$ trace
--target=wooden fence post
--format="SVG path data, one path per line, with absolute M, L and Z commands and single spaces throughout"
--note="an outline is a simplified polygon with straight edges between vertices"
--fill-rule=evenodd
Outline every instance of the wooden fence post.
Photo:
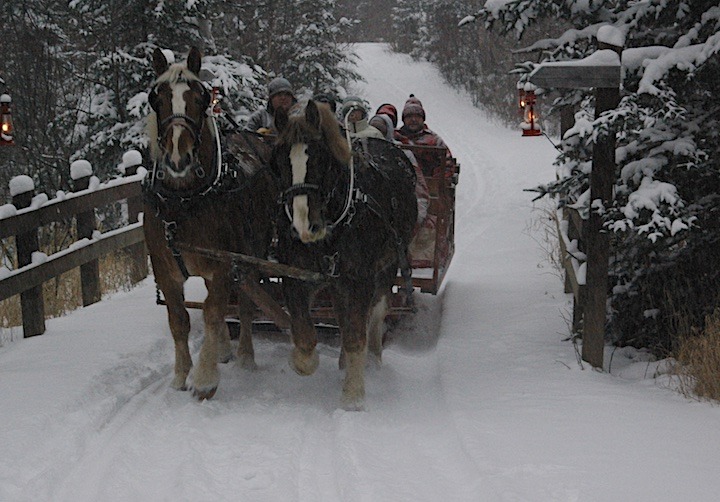
M 96 259 L 80 266 L 81 279 L 82 301 L 83 306 L 88 306 L 101 300 L 100 276 L 99 271 L 99 260 Z M 73 190 L 76 192 L 89 188 L 89 184 L 92 176 L 92 168 L 89 162 L 82 160 L 72 162 L 71 169 L 71 177 L 73 181 Z M 76 214 L 76 227 L 78 240 L 85 238 L 92 239 L 93 233 L 96 229 L 95 220 L 95 212 L 93 208 L 89 210 Z
M 591 205 L 589 221 L 583 227 L 583 238 L 586 244 L 586 263 L 587 267 L 585 289 L 581 299 L 582 311 L 583 335 L 582 358 L 595 367 L 603 369 L 604 343 L 608 286 L 609 237 L 603 230 L 603 214 L 599 213 L 596 206 L 599 202 L 606 209 L 611 202 L 615 176 L 615 132 L 611 130 L 605 137 L 599 139 L 593 148 L 592 171 L 590 178 Z M 529 81 L 538 86 L 548 88 L 594 88 L 596 100 L 595 115 L 597 119 L 603 112 L 616 108 L 620 101 L 621 59 L 617 57 L 617 64 L 607 58 L 607 54 L 603 54 L 599 61 L 592 55 L 582 60 L 541 64 L 528 77 Z M 599 50 L 613 50 L 617 55 L 622 55 L 622 47 L 604 42 L 608 40 L 619 40 L 619 31 L 612 27 L 598 32 Z M 579 324 L 580 320 L 574 311 L 573 325 Z
M 616 165 L 615 151 L 616 139 L 615 131 L 610 130 L 607 135 L 599 138 L 593 148 L 593 154 L 590 192 L 591 206 L 587 234 L 587 271 L 582 354 L 582 358 L 595 367 L 603 368 L 604 347 L 608 289 L 608 265 L 610 252 L 609 235 L 603 228 L 604 215 L 600 213 L 593 206 L 599 202 L 603 208 L 608 208 L 612 202 Z M 596 120 L 602 113 L 617 107 L 620 101 L 620 87 L 600 87 L 595 89 L 595 116 Z M 611 49 L 621 56 L 623 47 L 612 46 L 601 42 L 598 49 Z
M 148 276 L 149 271 L 146 245 L 143 241 L 127 248 L 127 252 L 130 257 L 132 262 L 130 274 L 130 280 L 132 284 L 136 284 Z M 136 150 L 130 150 L 123 155 L 123 160 L 122 165 L 124 169 L 124 177 L 136 175 L 139 167 L 142 167 L 142 155 Z M 128 219 L 130 224 L 139 222 L 139 215 L 143 210 L 143 205 L 142 196 L 127 198 Z
M 44 317 L 45 313 L 42 285 L 27 290 L 20 294 L 24 338 L 43 334 L 46 330 Z M 33 253 L 39 251 L 38 228 L 31 228 L 15 237 L 16 241 L 18 268 L 31 264 Z M 24 176 L 15 178 L 11 183 L 12 203 L 18 210 L 29 207 L 34 196 L 34 186 L 32 180 L 28 177 Z M 23 185 L 19 188 L 13 187 L 13 183 L 19 181 L 18 185 Z

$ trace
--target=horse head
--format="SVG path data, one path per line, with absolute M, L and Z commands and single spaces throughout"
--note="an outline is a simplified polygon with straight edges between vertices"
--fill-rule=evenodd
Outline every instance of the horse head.
M 162 51 L 156 48 L 153 54 L 153 64 L 157 77 L 152 90 L 149 95 L 149 102 L 153 112 L 148 121 L 151 154 L 156 164 L 159 176 L 167 182 L 179 184 L 188 183 L 191 179 L 205 176 L 203 164 L 207 166 L 212 160 L 214 152 L 214 144 L 212 140 L 216 134 L 213 124 L 206 113 L 212 97 L 198 76 L 201 65 L 201 55 L 198 49 L 194 47 L 189 52 L 186 62 L 169 65 Z
M 327 105 L 310 100 L 305 104 L 295 105 L 288 113 L 279 108 L 275 114 L 275 125 L 279 132 L 273 154 L 271 165 L 280 182 L 279 187 L 282 193 L 281 202 L 291 223 L 291 233 L 305 243 L 317 242 L 325 238 L 331 226 L 327 220 L 343 209 L 334 200 L 334 195 L 345 195 L 347 191 L 348 176 L 347 167 L 351 154 L 348 144 L 341 134 L 337 121 Z

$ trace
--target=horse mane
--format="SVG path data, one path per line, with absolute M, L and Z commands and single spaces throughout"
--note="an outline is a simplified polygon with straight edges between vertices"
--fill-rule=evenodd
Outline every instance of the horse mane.
M 164 73 L 156 78 L 155 85 L 167 82 L 167 83 L 172 84 L 176 83 L 180 80 L 193 81 L 200 81 L 199 77 L 189 70 L 186 63 L 175 63 L 170 65 Z
M 158 76 L 153 84 L 153 89 L 163 83 L 174 84 L 181 80 L 197 82 L 201 82 L 198 76 L 191 72 L 184 63 L 176 63 L 169 66 L 167 70 L 162 75 Z M 158 143 L 159 131 L 155 111 L 151 110 L 146 119 L 146 125 L 145 129 L 149 139 L 150 156 L 152 160 L 157 160 L 161 157 L 161 153 Z M 217 135 L 217 130 L 215 127 L 215 122 L 208 116 L 205 120 L 208 128 L 214 139 Z
M 335 116 L 327 104 L 323 103 L 316 103 L 321 116 L 320 125 L 324 136 L 328 146 L 336 159 L 346 166 L 349 162 L 352 154 L 347 140 L 342 134 Z
M 148 145 L 150 153 L 150 158 L 154 161 L 159 160 L 161 156 L 161 152 L 158 143 L 158 126 L 155 112 L 151 111 L 146 118 L 145 130 L 148 137 L 149 138 Z
M 315 102 L 320 118 L 319 130 L 307 121 L 305 115 L 307 103 L 295 104 L 289 113 L 287 126 L 280 133 L 278 139 L 279 143 L 290 145 L 298 143 L 305 143 L 311 139 L 323 139 L 334 157 L 345 166 L 349 163 L 351 156 L 351 151 L 346 139 L 342 134 L 335 116 L 327 104 Z

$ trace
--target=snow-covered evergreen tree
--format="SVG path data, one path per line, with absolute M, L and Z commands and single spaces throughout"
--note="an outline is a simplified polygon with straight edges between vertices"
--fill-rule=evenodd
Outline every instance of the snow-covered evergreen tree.
M 516 83 L 508 74 L 506 67 L 521 59 L 510 54 L 509 43 L 514 41 L 484 30 L 457 29 L 457 23 L 465 17 L 470 9 L 479 8 L 485 0 L 424 0 L 420 2 L 400 0 L 392 10 L 393 30 L 386 35 L 394 51 L 406 53 L 417 59 L 424 59 L 435 63 L 448 82 L 470 94 L 477 105 L 481 105 L 506 119 L 517 120 L 516 114 L 512 113 L 514 97 L 506 91 Z
M 64 30 L 57 21 L 61 16 L 64 8 L 61 2 L 39 2 L 32 0 L 23 0 L 18 2 L 4 2 L 0 10 L 3 21 L 2 58 L 0 62 L 0 72 L 5 80 L 5 91 L 12 95 L 16 146 L 0 149 L 0 192 L 6 193 L 9 180 L 19 174 L 28 174 L 35 179 L 35 185 L 55 189 L 59 186 L 58 178 L 60 169 L 68 170 L 67 158 L 72 150 L 73 137 L 54 122 L 58 110 L 68 106 L 66 96 L 75 90 L 67 83 L 64 61 L 59 49 L 67 38 Z
M 392 31 L 391 44 L 394 50 L 409 54 L 416 58 L 426 58 L 429 54 L 427 49 L 431 32 L 431 26 L 428 19 L 429 10 L 433 2 L 432 0 L 397 0 L 395 5 L 392 9 Z
M 343 33 L 350 28 L 352 21 L 346 18 L 336 18 L 336 0 L 260 0 L 252 3 L 225 4 L 222 19 L 217 23 L 221 28 L 214 33 L 221 32 L 223 44 L 234 51 L 240 51 L 266 73 L 265 84 L 275 76 L 282 76 L 288 79 L 295 88 L 298 95 L 311 95 L 319 91 L 342 95 L 348 81 L 356 80 L 361 77 L 353 70 L 354 58 L 347 45 L 341 42 Z M 255 93 L 257 98 L 266 99 L 266 90 L 264 86 Z
M 63 119 L 70 123 L 74 121 L 76 134 L 80 141 L 79 147 L 70 160 L 85 158 L 92 162 L 101 178 L 109 175 L 123 152 L 130 148 L 144 146 L 143 119 L 147 114 L 146 91 L 154 77 L 149 62 L 152 51 L 158 45 L 181 53 L 193 46 L 205 46 L 197 21 L 203 17 L 209 0 L 200 0 L 193 2 L 175 2 L 130 0 L 122 3 L 109 3 L 103 0 L 75 0 L 69 3 L 68 18 L 72 44 L 68 51 L 67 58 L 78 81 L 83 84 L 76 95 L 77 105 L 65 113 Z
M 600 27 L 611 26 L 624 35 L 622 100 L 617 108 L 594 120 L 593 100 L 589 90 L 566 92 L 555 104 L 580 103 L 575 127 L 566 134 L 558 165 L 559 180 L 551 182 L 540 190 L 558 197 L 562 203 L 579 203 L 586 206 L 591 147 L 598 136 L 613 131 L 617 134 L 615 198 L 612 207 L 606 208 L 606 229 L 613 233 L 612 296 L 614 336 L 618 342 L 672 349 L 676 335 L 688 334 L 692 327 L 698 327 L 717 304 L 720 273 L 711 264 L 717 263 L 720 235 L 716 216 L 720 200 L 720 146 L 718 139 L 720 52 L 720 8 L 715 0 L 590 1 L 586 0 L 491 0 L 468 21 L 475 20 L 521 36 L 530 25 L 545 17 L 569 19 L 573 28 L 533 44 L 525 50 L 540 54 L 543 61 L 581 58 L 596 50 L 596 37 Z
M 17 148 L 0 150 L 0 160 L 5 168 L 1 175 L 31 174 L 40 190 L 51 192 L 69 188 L 68 164 L 79 157 L 89 160 L 101 178 L 116 175 L 114 169 L 126 149 L 145 147 L 144 118 L 148 114 L 147 92 L 154 77 L 150 62 L 152 50 L 159 47 L 173 51 L 177 58 L 183 58 L 191 46 L 198 46 L 204 54 L 203 66 L 216 76 L 209 84 L 221 87 L 224 109 L 237 119 L 248 114 L 264 103 L 267 83 L 274 74 L 285 74 L 301 91 L 329 90 L 340 91 L 347 80 L 359 78 L 352 68 L 352 57 L 338 41 L 338 36 L 350 21 L 334 18 L 334 0 L 315 2 L 304 0 L 262 0 L 252 3 L 223 0 L 194 0 L 190 2 L 168 2 L 163 0 L 114 2 L 103 0 L 20 0 L 2 4 L 4 31 L 2 73 L 14 100 Z
M 297 85 L 314 94 L 320 91 L 338 94 L 345 88 L 348 82 L 360 78 L 352 68 L 353 56 L 345 45 L 338 42 L 342 32 L 350 27 L 351 23 L 347 18 L 335 19 L 335 0 L 298 0 L 297 4 L 300 12 L 299 22 L 286 44 L 294 50 L 283 67 L 283 74 Z
M 146 99 L 140 99 L 153 77 L 148 58 L 156 45 L 186 49 L 189 45 L 201 43 L 196 21 L 206 1 L 195 2 L 188 9 L 183 2 L 144 1 L 130 0 L 121 4 L 96 0 L 74 0 L 70 2 L 26 0 L 7 3 L 7 28 L 13 31 L 7 38 L 10 49 L 3 58 L 8 67 L 8 80 L 13 89 L 16 102 L 17 136 L 22 164 L 18 168 L 36 179 L 39 189 L 50 192 L 69 188 L 69 164 L 79 158 L 87 158 L 101 178 L 114 174 L 114 168 L 127 148 L 141 146 L 144 141 L 142 120 L 147 111 Z

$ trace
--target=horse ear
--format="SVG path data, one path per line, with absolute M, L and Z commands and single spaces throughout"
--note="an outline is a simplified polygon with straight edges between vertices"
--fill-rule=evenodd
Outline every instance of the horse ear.
M 274 125 L 278 132 L 282 132 L 285 128 L 289 122 L 287 111 L 282 108 L 278 108 L 274 114 Z
M 153 59 L 152 64 L 157 76 L 162 75 L 167 70 L 168 66 L 167 60 L 166 60 L 165 56 L 160 48 L 156 48 L 153 52 Z
M 190 71 L 196 75 L 199 75 L 201 67 L 201 56 L 200 52 L 196 47 L 192 47 L 188 55 L 187 62 L 187 66 Z
M 316 104 L 314 100 L 309 100 L 306 107 L 305 114 L 306 121 L 317 129 L 320 130 L 320 113 Z

